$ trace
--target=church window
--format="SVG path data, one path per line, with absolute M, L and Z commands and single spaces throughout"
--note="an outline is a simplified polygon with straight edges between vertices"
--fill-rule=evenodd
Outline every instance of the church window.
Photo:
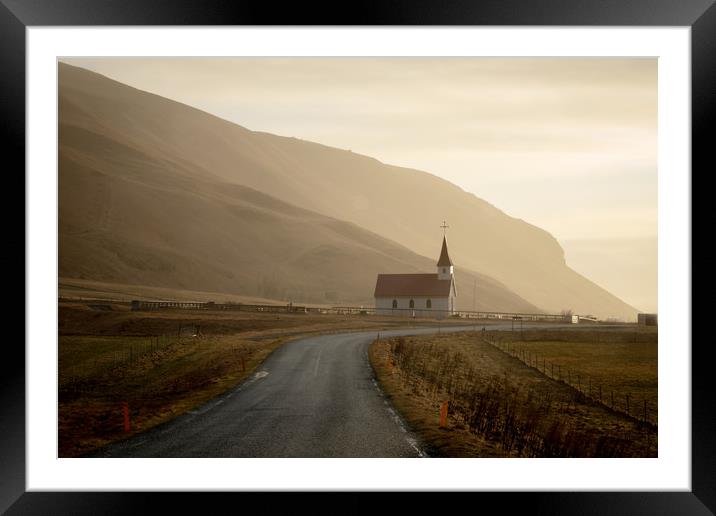
M 393 299 L 392 304 L 392 308 L 397 308 L 398 304 L 396 299 Z
M 431 299 L 427 299 L 426 304 L 426 308 L 431 309 L 429 308 L 433 308 L 432 307 Z
M 409 303 L 409 306 L 411 309 L 415 307 L 415 303 L 413 299 L 411 299 Z

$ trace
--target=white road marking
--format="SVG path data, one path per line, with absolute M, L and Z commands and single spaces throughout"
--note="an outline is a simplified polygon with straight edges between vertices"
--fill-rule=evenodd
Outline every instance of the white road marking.
M 425 457 L 428 455 L 421 451 L 417 445 L 417 442 L 413 439 L 409 437 L 405 438 L 409 444 L 413 447 L 421 458 Z
M 405 427 L 401 418 L 392 407 L 386 398 L 376 379 L 371 377 L 371 380 L 380 397 L 382 398 L 387 411 L 391 414 L 392 418 L 405 435 L 406 442 L 415 450 L 420 458 L 428 457 L 428 454 L 424 452 L 418 447 L 417 442 L 414 438 L 412 438 Z
M 314 370 L 314 377 L 317 376 L 322 350 L 319 350 L 319 353 L 316 362 Z
M 266 371 L 258 371 L 258 372 L 254 374 L 254 379 L 260 379 L 265 377 L 268 376 L 269 373 Z

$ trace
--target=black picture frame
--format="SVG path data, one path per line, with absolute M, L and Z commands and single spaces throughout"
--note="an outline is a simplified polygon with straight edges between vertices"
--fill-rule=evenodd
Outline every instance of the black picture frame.
M 691 26 L 692 120 L 692 178 L 697 167 L 704 176 L 714 170 L 709 128 L 713 125 L 716 93 L 716 8 L 713 0 L 544 0 L 540 1 L 494 0 L 471 2 L 467 0 L 438 1 L 410 0 L 323 5 L 290 4 L 278 6 L 270 2 L 187 0 L 0 0 L 0 106 L 3 155 L 17 165 L 4 169 L 8 174 L 25 166 L 25 30 L 27 26 L 148 25 L 492 25 L 607 26 Z M 452 499 L 451 506 L 465 496 L 478 496 L 486 508 L 496 501 L 504 514 L 521 508 L 537 514 L 712 514 L 716 509 L 716 418 L 713 414 L 714 400 L 710 386 L 709 342 L 701 341 L 692 346 L 692 492 L 468 493 Z M 6 344 L 0 379 L 0 512 L 11 514 L 115 514 L 133 512 L 149 508 L 148 502 L 166 504 L 170 493 L 125 493 L 25 492 L 25 354 L 20 346 Z M 189 498 L 184 494 L 178 497 L 183 510 L 206 506 L 207 494 Z M 374 503 L 370 499 L 352 507 L 370 510 Z M 412 500 L 422 504 L 424 496 L 412 494 Z

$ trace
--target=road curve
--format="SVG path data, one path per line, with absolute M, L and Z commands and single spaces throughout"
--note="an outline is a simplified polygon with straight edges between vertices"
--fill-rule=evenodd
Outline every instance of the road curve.
M 376 331 L 308 337 L 285 344 L 269 356 L 251 377 L 229 392 L 165 424 L 124 441 L 106 447 L 91 456 L 97 457 L 418 457 L 426 455 L 418 438 L 410 432 L 383 395 L 374 377 L 368 358 L 368 346 L 376 337 Z M 379 332 L 381 337 L 435 333 L 439 328 L 414 328 Z M 441 327 L 441 332 L 473 330 L 474 326 Z M 497 325 L 489 329 L 503 329 Z

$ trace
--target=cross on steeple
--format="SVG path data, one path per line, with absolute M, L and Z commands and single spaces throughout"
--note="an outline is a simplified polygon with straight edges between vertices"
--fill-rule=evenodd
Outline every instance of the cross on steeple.
M 446 221 L 443 221 L 443 224 L 439 227 L 443 228 L 444 235 L 445 237 L 446 229 L 450 227 L 446 224 Z

